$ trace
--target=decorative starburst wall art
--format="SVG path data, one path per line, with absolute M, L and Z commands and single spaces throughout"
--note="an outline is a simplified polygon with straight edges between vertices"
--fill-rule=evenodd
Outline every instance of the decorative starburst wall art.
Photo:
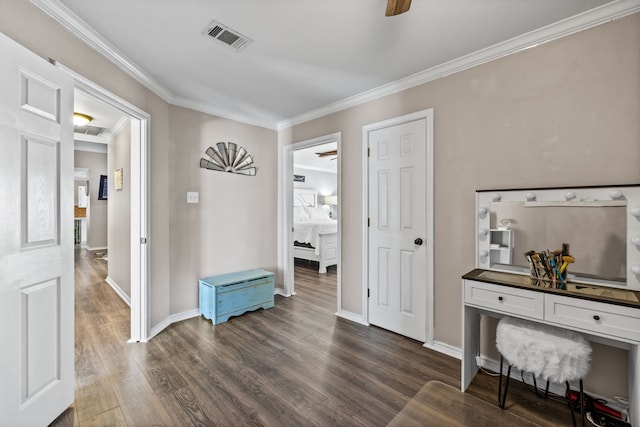
M 253 165 L 253 159 L 243 147 L 238 147 L 237 144 L 230 142 L 218 142 L 215 147 L 209 147 L 205 152 L 209 157 L 209 159 L 201 158 L 199 167 L 212 170 L 252 176 L 256 176 L 256 169 Z

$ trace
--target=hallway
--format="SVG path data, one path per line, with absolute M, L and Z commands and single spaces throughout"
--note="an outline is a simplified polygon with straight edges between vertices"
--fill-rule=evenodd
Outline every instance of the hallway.
M 458 360 L 424 348 L 421 343 L 375 327 L 368 327 L 335 317 L 336 285 L 335 267 L 325 275 L 318 275 L 317 266 L 296 262 L 296 295 L 288 299 L 277 296 L 275 308 L 248 313 L 216 326 L 199 316 L 171 325 L 147 343 L 129 344 L 129 309 L 104 280 L 107 262 L 83 249 L 76 252 L 76 401 L 52 426 L 133 426 L 154 425 L 177 426 L 243 426 L 247 425 L 284 426 L 385 426 L 407 408 L 421 407 L 417 398 L 432 380 L 449 385 L 454 397 L 446 405 L 412 414 L 411 419 L 419 425 L 436 425 L 444 419 L 448 425 L 485 426 L 489 417 L 496 426 L 506 412 L 495 411 L 496 379 L 479 374 L 472 384 L 469 395 L 454 390 L 459 386 L 460 364 Z M 565 425 L 571 419 L 565 405 L 539 399 L 526 388 L 513 383 L 508 411 L 547 426 Z M 480 411 L 466 406 L 469 400 L 483 400 Z
M 125 426 L 124 417 L 112 409 L 118 406 L 115 393 L 125 378 L 141 373 L 137 364 L 130 354 L 131 345 L 126 342 L 130 337 L 130 309 L 105 281 L 107 274 L 107 262 L 86 249 L 75 249 L 75 305 L 76 316 L 75 320 L 76 390 L 75 411 L 66 411 L 75 413 L 76 421 L 87 420 L 99 414 L 98 420 L 108 420 Z

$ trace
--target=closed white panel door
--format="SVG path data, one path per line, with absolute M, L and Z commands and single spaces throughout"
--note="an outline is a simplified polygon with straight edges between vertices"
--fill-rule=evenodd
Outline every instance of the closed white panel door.
M 74 339 L 73 332 L 74 310 L 73 279 L 73 81 L 68 75 L 0 33 L 0 173 L 0 425 L 21 426 L 47 426 L 74 401 Z
M 369 280 L 369 322 L 381 327 L 423 342 L 426 338 L 426 230 L 426 121 L 421 119 L 405 123 L 370 131 L 368 136 L 369 156 L 369 246 L 368 250 Z

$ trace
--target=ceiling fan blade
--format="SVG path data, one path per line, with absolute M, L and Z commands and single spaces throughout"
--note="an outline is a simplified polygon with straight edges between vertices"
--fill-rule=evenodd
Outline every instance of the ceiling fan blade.
M 337 150 L 331 150 L 329 151 L 316 153 L 319 157 L 323 157 L 337 155 Z
M 394 16 L 408 11 L 411 4 L 411 0 L 388 0 L 385 16 Z

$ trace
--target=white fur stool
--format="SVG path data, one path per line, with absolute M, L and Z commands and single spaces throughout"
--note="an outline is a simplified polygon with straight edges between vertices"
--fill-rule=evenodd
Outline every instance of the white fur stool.
M 565 383 L 574 426 L 576 424 L 572 406 L 569 381 L 580 380 L 580 399 L 582 422 L 584 427 L 583 387 L 582 378 L 588 373 L 591 353 L 591 347 L 588 341 L 576 332 L 547 325 L 504 316 L 498 323 L 496 335 L 496 344 L 501 356 L 499 392 L 499 406 L 504 409 L 509 382 L 511 367 L 514 366 L 524 372 L 531 372 L 534 377 L 534 386 L 537 392 L 535 381 L 536 376 L 547 379 L 545 398 L 548 395 L 549 380 L 555 383 Z M 509 364 L 504 394 L 502 396 L 502 373 L 503 357 Z

